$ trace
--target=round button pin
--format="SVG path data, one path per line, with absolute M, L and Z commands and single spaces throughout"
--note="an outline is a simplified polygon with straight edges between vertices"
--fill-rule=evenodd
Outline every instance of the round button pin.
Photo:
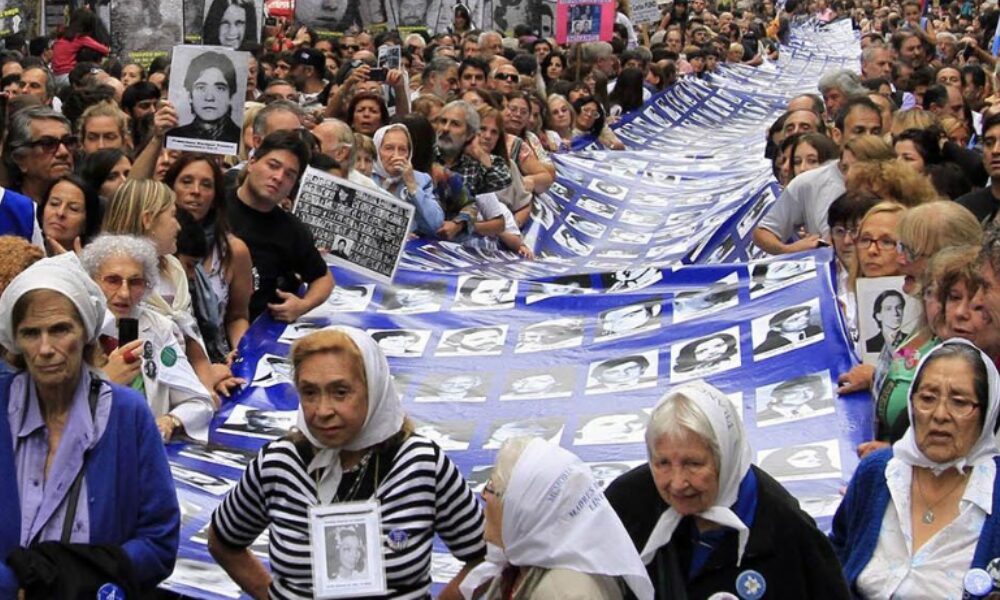
M 125 600 L 125 595 L 121 587 L 113 583 L 106 583 L 99 588 L 96 596 L 98 600 Z
M 763 597 L 766 590 L 766 580 L 760 573 L 754 570 L 746 570 L 739 574 L 736 580 L 736 589 L 737 593 L 742 600 L 757 600 Z
M 987 571 L 981 568 L 973 568 L 966 573 L 963 582 L 965 590 L 971 594 L 978 596 L 982 596 L 990 593 L 993 589 L 993 579 Z
M 399 551 L 403 550 L 407 547 L 409 539 L 407 532 L 401 529 L 392 529 L 387 536 L 387 542 L 390 548 L 395 551 Z

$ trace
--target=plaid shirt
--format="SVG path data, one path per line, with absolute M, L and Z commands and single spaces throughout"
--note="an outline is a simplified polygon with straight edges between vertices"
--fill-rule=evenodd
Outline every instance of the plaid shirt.
M 508 164 L 500 156 L 492 155 L 492 167 L 488 170 L 482 163 L 463 152 L 458 161 L 446 169 L 462 177 L 471 199 L 480 194 L 498 191 L 512 185 L 512 178 Z M 435 157 L 437 162 L 444 164 L 440 150 L 435 146 Z

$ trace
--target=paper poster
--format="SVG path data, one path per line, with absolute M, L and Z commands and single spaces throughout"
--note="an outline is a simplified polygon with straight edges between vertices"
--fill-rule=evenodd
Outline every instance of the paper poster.
M 612 30 L 615 18 L 615 6 L 613 0 L 557 0 L 556 11 L 556 40 L 559 44 L 602 41 L 609 41 L 612 37 Z
M 917 329 L 922 307 L 919 300 L 905 294 L 902 290 L 904 276 L 894 277 L 862 278 L 857 279 L 857 290 L 859 337 L 859 349 L 864 363 L 874 365 L 878 360 L 879 354 L 885 349 L 894 349 Z

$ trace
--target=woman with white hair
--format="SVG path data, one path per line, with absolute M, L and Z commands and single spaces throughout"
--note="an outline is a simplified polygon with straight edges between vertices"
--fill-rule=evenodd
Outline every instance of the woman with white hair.
M 175 322 L 145 305 L 143 301 L 156 286 L 158 258 L 154 245 L 146 239 L 127 235 L 101 235 L 84 249 L 79 260 L 104 294 L 109 313 L 103 320 L 104 350 L 109 353 L 104 372 L 111 381 L 140 390 L 145 396 L 155 417 L 162 439 L 167 442 L 179 431 L 198 441 L 207 442 L 208 426 L 214 413 L 214 406 L 208 391 L 199 380 L 185 354 L 183 335 Z M 138 340 L 119 347 L 118 338 L 123 318 L 138 320 Z
M 626 473 L 613 482 L 605 492 L 640 552 L 659 598 L 707 598 L 721 592 L 745 598 L 784 598 L 845 599 L 851 597 L 832 547 L 810 517 L 800 509 L 796 500 L 767 473 L 751 464 L 752 453 L 744 432 L 739 409 L 719 390 L 701 381 L 679 386 L 667 394 L 654 409 L 646 435 L 649 462 Z
M 372 178 L 380 187 L 399 199 L 415 206 L 413 228 L 420 235 L 434 238 L 444 221 L 444 212 L 434 193 L 434 184 L 429 174 L 414 170 L 412 162 L 413 146 L 409 130 L 405 125 L 397 123 L 379 128 L 374 135 L 374 143 L 376 150 L 375 162 Z
M 588 467 L 572 453 L 540 438 L 519 437 L 506 440 L 500 449 L 494 469 L 482 493 L 485 504 L 485 539 L 489 545 L 487 561 L 474 569 L 460 587 L 466 598 L 481 597 L 491 600 L 546 600 L 584 598 L 592 600 L 621 600 L 626 585 L 639 600 L 652 600 L 654 592 L 644 567 L 624 528 L 605 498 Z

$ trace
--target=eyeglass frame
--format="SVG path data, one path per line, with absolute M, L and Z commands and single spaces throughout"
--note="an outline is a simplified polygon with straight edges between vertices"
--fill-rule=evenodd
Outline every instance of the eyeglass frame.
M 126 278 L 119 275 L 109 274 L 101 277 L 99 283 L 108 286 L 109 289 L 113 289 L 116 293 L 121 290 L 122 285 L 127 285 L 129 290 L 138 289 L 139 285 L 138 282 L 142 281 L 141 286 L 144 291 L 152 290 L 152 285 L 149 279 L 142 277 Z M 117 284 L 107 280 L 110 278 L 116 278 L 120 280 Z M 136 281 L 136 285 L 132 284 Z
M 950 415 L 957 418 L 967 418 L 975 414 L 976 409 L 983 408 L 981 403 L 977 401 L 962 401 L 972 407 L 966 412 L 959 412 L 954 409 L 954 400 L 947 397 L 944 398 L 936 397 L 933 405 L 922 407 L 918 406 L 920 393 L 919 390 L 910 398 L 914 411 L 924 414 L 931 414 L 935 412 L 943 401 L 944 403 L 946 412 Z
M 58 151 L 59 146 L 65 146 L 69 153 L 73 153 L 80 145 L 79 137 L 73 134 L 67 134 L 61 137 L 49 136 L 42 136 L 35 140 L 29 140 L 18 147 L 39 148 L 43 152 L 47 154 L 52 154 Z M 53 145 L 49 150 L 43 147 L 47 145 Z
M 855 245 L 862 249 L 866 250 L 870 249 L 873 244 L 877 246 L 880 251 L 896 250 L 897 240 L 889 240 L 881 238 L 867 238 L 867 244 L 865 241 L 866 238 L 857 238 L 855 241 Z M 888 246 L 884 245 L 887 243 L 892 244 Z

